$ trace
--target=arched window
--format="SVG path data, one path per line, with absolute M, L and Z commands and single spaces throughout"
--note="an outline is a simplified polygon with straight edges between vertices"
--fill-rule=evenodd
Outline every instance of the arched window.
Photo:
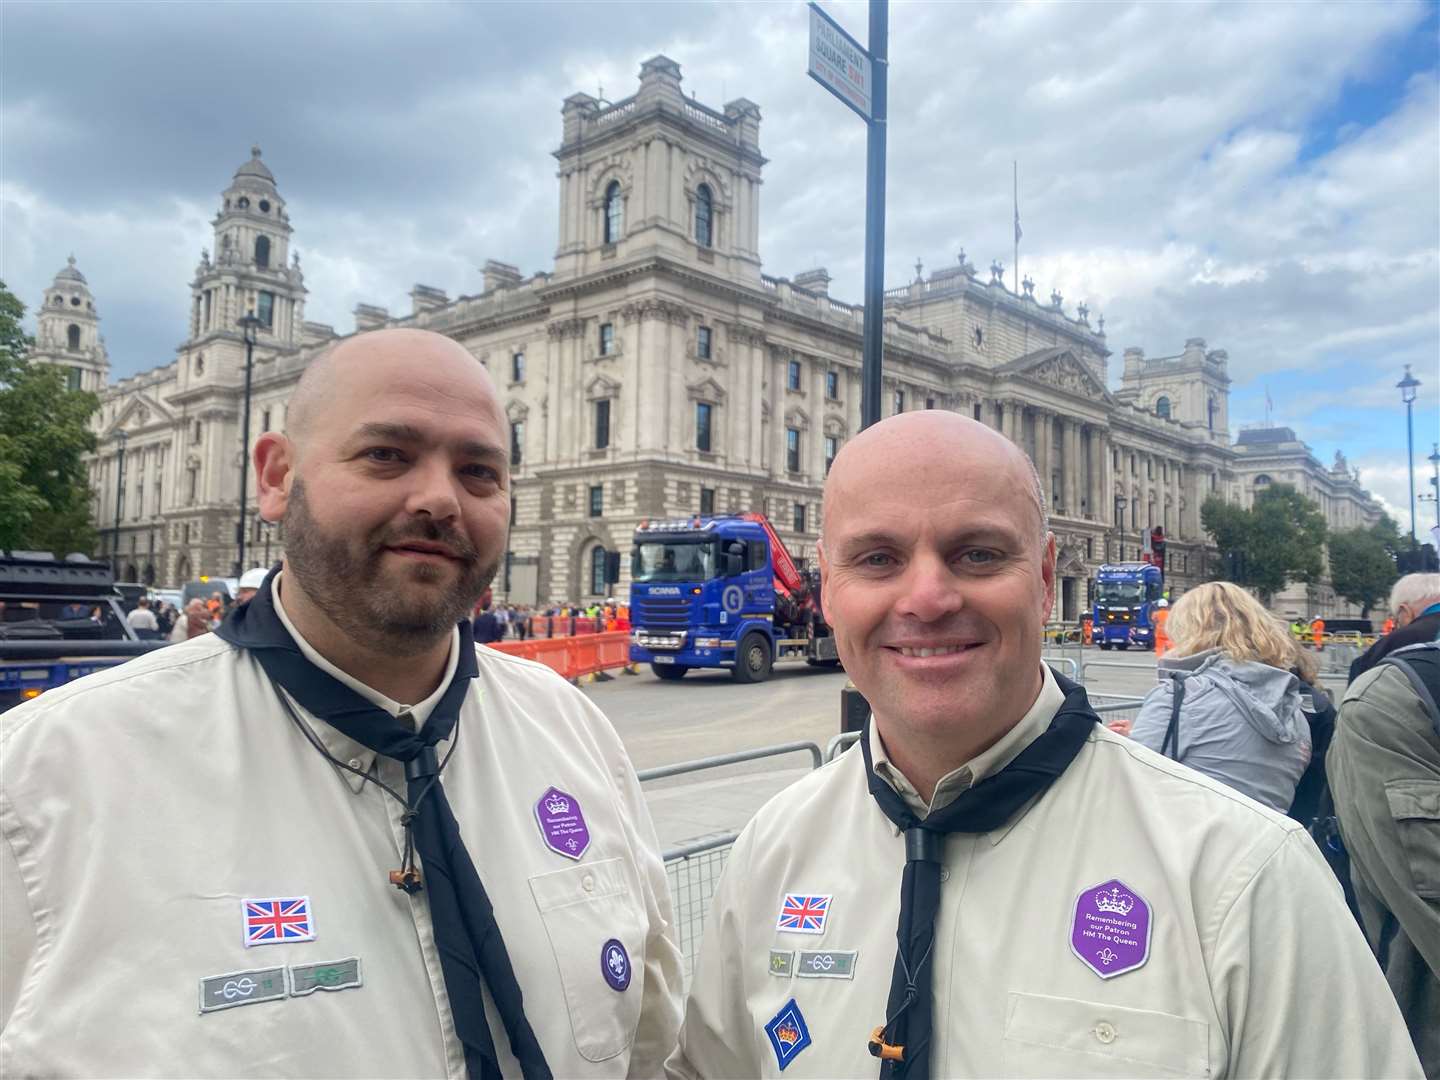
M 1168 396 L 1160 396 L 1155 403 L 1155 412 L 1158 417 L 1167 419 L 1171 417 L 1171 403 Z
M 606 189 L 604 204 L 604 243 L 609 244 L 617 243 L 621 236 L 623 228 L 623 206 L 620 183 L 612 180 Z
M 606 590 L 605 571 L 605 561 L 606 551 L 602 545 L 597 544 L 591 551 L 589 593 L 593 595 L 603 596 Z
M 1215 418 L 1217 410 L 1217 403 L 1215 398 L 1212 394 L 1208 399 L 1207 406 L 1207 420 L 1208 430 L 1213 431 L 1215 424 Z
M 697 188 L 695 206 L 695 237 L 697 245 L 704 248 L 713 248 L 713 198 L 709 185 L 702 184 Z
M 255 242 L 255 264 L 257 268 L 268 268 L 270 263 L 270 241 L 268 237 L 262 235 L 258 237 Z
M 1254 487 L 1262 487 L 1269 486 L 1272 482 L 1271 477 L 1267 474 L 1260 474 L 1255 477 L 1254 482 Z
M 67 329 L 67 342 L 69 350 L 79 350 L 80 346 L 81 333 L 80 328 L 77 324 L 70 324 Z

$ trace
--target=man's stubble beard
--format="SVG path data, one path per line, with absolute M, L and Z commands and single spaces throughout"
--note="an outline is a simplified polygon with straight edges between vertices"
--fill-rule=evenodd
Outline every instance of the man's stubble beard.
M 329 536 L 312 515 L 302 480 L 295 478 L 282 522 L 285 532 L 285 563 L 311 601 L 348 637 L 371 648 L 402 656 L 419 655 L 449 633 L 458 621 L 469 614 L 498 572 L 498 560 L 484 566 L 470 541 L 453 530 L 443 530 L 428 519 L 419 519 L 416 525 L 400 533 L 386 525 L 363 539 L 364 553 L 356 555 L 354 538 Z M 381 565 L 387 543 L 399 543 L 407 539 L 441 542 L 462 554 L 461 574 L 431 603 L 416 601 L 414 591 L 382 582 Z M 417 584 L 430 585 L 442 579 L 443 569 L 425 563 L 411 567 L 408 576 Z

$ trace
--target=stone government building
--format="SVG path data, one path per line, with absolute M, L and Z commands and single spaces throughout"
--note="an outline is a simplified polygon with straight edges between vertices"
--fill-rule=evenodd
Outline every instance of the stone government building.
M 612 104 L 578 93 L 564 101 L 558 161 L 559 239 L 553 269 L 526 277 L 510 264 L 488 261 L 481 294 L 451 299 L 442 289 L 416 284 L 409 315 L 357 305 L 355 332 L 391 325 L 430 328 L 460 340 L 494 376 L 513 427 L 512 547 L 497 592 L 519 603 L 588 599 L 626 590 L 628 559 L 618 589 L 603 583 L 604 553 L 627 550 L 641 518 L 762 510 L 800 559 L 813 559 L 823 481 L 831 459 L 860 424 L 861 308 L 830 297 L 823 268 L 780 279 L 762 273 L 758 223 L 763 169 L 759 106 L 741 97 L 716 110 L 683 95 L 679 64 L 660 55 L 642 64 L 637 94 Z M 1135 558 L 1148 526 L 1163 526 L 1169 539 L 1168 574 L 1177 592 L 1201 579 L 1205 549 L 1198 508 L 1211 492 L 1245 502 L 1267 482 L 1291 482 L 1317 500 L 1336 528 L 1374 521 L 1380 509 L 1342 464 L 1327 470 L 1287 428 L 1228 435 L 1228 354 L 1191 337 L 1177 356 L 1147 358 L 1139 348 L 1124 349 L 1119 391 L 1107 390 L 1109 350 L 1102 317 L 1092 326 L 1084 303 L 1069 314 L 1058 291 L 1043 303 L 1027 278 L 1019 295 L 1004 286 L 1002 266 L 980 274 L 962 253 L 955 264 L 886 292 L 884 413 L 933 408 L 961 411 L 1005 433 L 1036 460 L 1048 496 L 1059 550 L 1056 618 L 1078 618 L 1100 562 Z M 252 309 L 259 318 L 249 438 L 284 425 L 287 399 L 306 364 L 339 334 L 304 318 L 305 285 L 284 200 L 257 147 L 226 189 L 191 284 L 190 326 L 173 362 L 113 384 L 91 292 L 73 260 L 58 274 L 37 313 L 36 357 L 70 368 L 72 385 L 100 390 L 99 439 L 91 473 L 103 549 L 126 579 L 168 584 L 230 572 L 236 556 L 245 348 L 236 320 Z M 1341 602 L 1321 586 L 1294 589 L 1276 604 L 1285 614 L 1341 613 Z M 246 562 L 278 558 L 284 532 L 259 520 L 251 492 Z

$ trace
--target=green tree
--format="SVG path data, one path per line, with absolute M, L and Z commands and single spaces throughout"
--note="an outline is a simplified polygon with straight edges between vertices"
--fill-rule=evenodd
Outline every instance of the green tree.
M 1361 617 L 1368 617 L 1372 607 L 1385 598 L 1398 576 L 1395 555 L 1402 541 L 1395 523 L 1387 516 L 1383 516 L 1376 526 L 1355 528 L 1332 534 L 1328 543 L 1331 580 L 1337 594 L 1361 606 Z
M 1323 552 L 1327 529 L 1319 507 L 1288 484 L 1274 484 L 1257 494 L 1251 508 L 1247 510 L 1212 495 L 1201 507 L 1202 525 L 1218 547 L 1219 559 L 1210 576 L 1254 589 L 1267 606 L 1275 594 L 1294 581 L 1313 583 L 1322 577 L 1324 569 Z
M 50 550 L 59 553 L 92 550 L 96 535 L 89 519 L 90 490 L 83 456 L 94 449 L 97 442 L 87 423 L 100 405 L 95 393 L 67 390 L 65 371 L 52 365 L 31 362 L 26 358 L 33 343 L 20 326 L 25 307 L 0 280 L 0 549 Z

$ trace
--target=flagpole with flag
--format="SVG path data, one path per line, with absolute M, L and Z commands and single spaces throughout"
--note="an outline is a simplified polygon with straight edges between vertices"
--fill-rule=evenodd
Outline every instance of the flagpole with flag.
M 1017 296 L 1021 293 L 1018 258 L 1018 245 L 1022 235 L 1018 210 L 1018 161 L 1012 161 L 1013 170 L 1014 190 L 1014 273 L 1015 286 L 1014 291 Z
M 1267 385 L 1265 389 L 1266 417 L 1266 421 L 1267 429 L 1271 424 L 1271 416 L 1273 409 L 1273 402 Z

